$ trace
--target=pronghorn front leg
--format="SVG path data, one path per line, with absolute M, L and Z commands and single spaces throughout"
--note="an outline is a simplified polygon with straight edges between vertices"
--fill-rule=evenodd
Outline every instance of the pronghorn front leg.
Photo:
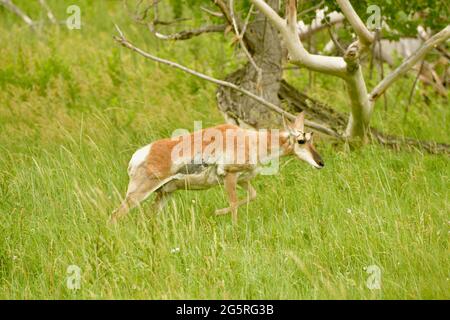
M 247 193 L 247 195 L 245 199 L 238 201 L 237 205 L 238 207 L 242 205 L 246 204 L 255 199 L 257 195 L 256 191 L 251 184 L 250 181 L 243 181 L 245 182 L 240 182 L 239 185 L 245 189 Z M 231 210 L 231 208 L 222 208 L 224 209 L 219 209 L 215 211 L 216 216 L 217 215 L 221 215 L 228 214 Z
M 117 222 L 117 220 L 123 217 L 134 207 L 138 205 L 148 197 L 151 193 L 155 186 L 157 186 L 160 180 L 151 179 L 146 176 L 141 176 L 135 176 L 130 178 L 130 180 L 126 196 L 119 207 L 113 212 L 110 218 L 109 222 L 113 224 Z
M 147 192 L 133 192 L 135 193 L 127 194 L 125 199 L 124 199 L 120 205 L 112 214 L 109 221 L 110 223 L 114 224 L 118 221 L 117 220 L 125 216 L 132 208 L 136 206 L 148 196 L 150 194 Z

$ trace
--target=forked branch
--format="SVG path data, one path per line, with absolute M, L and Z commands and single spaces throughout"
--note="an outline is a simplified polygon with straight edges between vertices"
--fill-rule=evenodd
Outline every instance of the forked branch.
M 290 62 L 314 71 L 337 76 L 343 78 L 347 77 L 346 63 L 342 57 L 322 56 L 323 55 L 310 54 L 303 46 L 300 40 L 296 20 L 296 11 L 295 0 L 289 0 L 287 8 L 288 11 L 294 11 L 289 18 L 292 23 L 288 24 L 286 20 L 282 18 L 263 0 L 250 0 L 268 19 L 282 35 L 289 52 L 289 56 Z

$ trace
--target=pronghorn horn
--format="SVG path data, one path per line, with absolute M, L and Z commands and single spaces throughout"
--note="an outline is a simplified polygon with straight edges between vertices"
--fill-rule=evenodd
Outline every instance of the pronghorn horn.
M 294 125 L 294 128 L 303 132 L 304 132 L 304 122 L 305 114 L 303 110 L 296 118 Z

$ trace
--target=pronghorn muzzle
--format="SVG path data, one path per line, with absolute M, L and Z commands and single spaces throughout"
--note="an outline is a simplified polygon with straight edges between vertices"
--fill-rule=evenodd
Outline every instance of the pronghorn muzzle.
M 322 169 L 325 165 L 325 164 L 322 159 L 322 157 L 318 154 L 316 150 L 313 146 L 312 144 L 308 144 L 306 148 L 311 155 L 312 160 L 314 161 L 316 165 L 314 167 L 317 169 Z
M 308 148 L 311 154 L 314 161 L 316 162 L 317 166 L 317 167 L 315 168 L 320 169 L 324 167 L 324 163 L 323 160 L 312 145 L 308 145 L 310 146 Z

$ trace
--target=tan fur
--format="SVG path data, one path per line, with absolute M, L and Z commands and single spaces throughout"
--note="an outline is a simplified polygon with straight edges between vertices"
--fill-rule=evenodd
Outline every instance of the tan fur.
M 238 207 L 256 198 L 256 190 L 251 186 L 250 181 L 256 174 L 256 169 L 261 160 L 258 151 L 261 143 L 266 140 L 265 147 L 269 153 L 276 152 L 280 156 L 300 153 L 300 155 L 306 154 L 309 162 L 314 161 L 322 165 L 322 161 L 310 141 L 305 142 L 302 146 L 297 145 L 297 140 L 301 135 L 305 136 L 303 129 L 304 114 L 301 114 L 289 130 L 278 135 L 278 131 L 269 130 L 264 132 L 244 129 L 234 125 L 226 124 L 206 129 L 173 139 L 164 139 L 153 142 L 147 155 L 140 153 L 144 157 L 141 164 L 138 156 L 137 164 L 133 162 L 133 167 L 130 171 L 130 181 L 125 199 L 112 215 L 111 220 L 113 222 L 122 217 L 132 208 L 147 198 L 151 193 L 156 192 L 156 198 L 153 208 L 158 211 L 164 206 L 171 192 L 180 189 L 197 189 L 208 188 L 217 183 L 223 183 L 228 196 L 230 207 L 216 210 L 216 215 L 225 214 L 231 212 L 233 222 L 237 222 L 237 213 Z M 223 173 L 204 171 L 189 173 L 180 173 L 180 168 L 176 163 L 186 155 L 174 156 L 173 149 L 188 137 L 190 142 L 188 160 L 193 158 L 196 142 L 200 143 L 203 151 L 202 159 L 207 159 L 207 147 L 215 141 L 213 133 L 217 133 L 224 143 L 221 150 L 216 151 L 222 155 L 229 156 L 233 150 L 235 156 L 222 166 Z M 246 199 L 238 200 L 236 188 L 238 184 L 247 191 Z M 226 133 L 233 133 L 232 138 Z M 257 163 L 251 162 L 256 159 Z M 238 158 L 239 153 L 242 157 Z

